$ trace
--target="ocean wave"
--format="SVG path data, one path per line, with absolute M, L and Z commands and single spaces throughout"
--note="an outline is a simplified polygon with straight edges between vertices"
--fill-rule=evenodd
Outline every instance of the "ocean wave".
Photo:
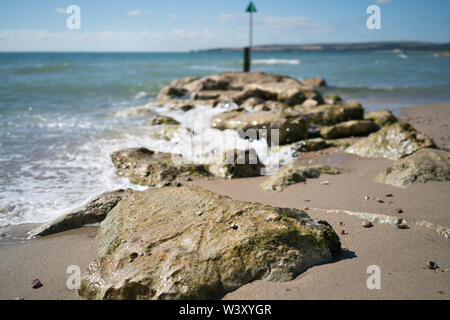
M 38 74 L 53 73 L 57 73 L 66 71 L 70 70 L 79 71 L 91 71 L 98 70 L 99 66 L 87 65 L 74 65 L 67 63 L 60 63 L 58 64 L 50 64 L 48 65 L 40 64 L 32 66 L 20 67 L 14 69 L 14 73 L 22 75 Z
M 251 62 L 254 64 L 258 64 L 273 65 L 280 64 L 297 65 L 301 64 L 301 61 L 297 59 L 278 59 L 273 58 L 269 59 L 256 59 Z

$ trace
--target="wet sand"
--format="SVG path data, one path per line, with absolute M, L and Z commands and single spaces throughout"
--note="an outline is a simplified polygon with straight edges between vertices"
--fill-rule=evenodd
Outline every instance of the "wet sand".
M 342 260 L 310 268 L 293 281 L 282 283 L 256 281 L 226 295 L 225 299 L 432 299 L 450 299 L 450 272 L 443 271 L 450 268 L 450 239 L 445 238 L 434 230 L 413 224 L 409 230 L 400 230 L 394 226 L 377 224 L 371 229 L 362 228 L 362 219 L 341 213 L 332 214 L 315 208 L 359 211 L 403 217 L 407 220 L 424 220 L 450 228 L 450 182 L 415 184 L 403 189 L 373 182 L 374 177 L 393 162 L 381 159 L 366 159 L 346 154 L 341 150 L 335 148 L 301 157 L 300 162 L 333 164 L 343 168 L 343 174 L 336 176 L 323 175 L 318 179 L 309 179 L 306 184 L 293 185 L 280 193 L 264 192 L 259 187 L 266 177 L 232 180 L 203 180 L 190 183 L 239 200 L 254 201 L 281 207 L 307 208 L 310 216 L 328 221 L 340 236 L 344 248 Z M 84 228 L 49 237 L 23 242 L 17 239 L 11 239 L 10 234 L 20 237 L 30 226 L 3 231 L 9 236 L 0 240 L 0 299 L 13 299 L 20 297 L 27 299 L 79 299 L 77 292 L 66 288 L 67 275 L 66 270 L 69 265 L 78 265 L 83 271 L 96 256 L 95 228 Z M 441 148 L 449 147 L 449 135 L 450 103 L 403 109 L 402 119 L 406 119 L 419 130 L 432 136 Z M 366 283 L 368 277 L 367 268 L 372 265 L 378 265 L 381 271 L 381 290 L 368 290 Z M 31 289 L 31 282 L 37 278 L 45 285 L 39 289 Z M 426 264 L 434 260 L 441 268 L 429 271 Z M 366 196 L 382 199 L 384 203 L 363 199 Z M 403 209 L 404 213 L 398 215 L 397 208 Z M 329 185 L 321 185 L 324 180 L 329 181 Z M 340 235 L 343 230 L 349 234 Z M 392 194 L 392 198 L 385 195 Z

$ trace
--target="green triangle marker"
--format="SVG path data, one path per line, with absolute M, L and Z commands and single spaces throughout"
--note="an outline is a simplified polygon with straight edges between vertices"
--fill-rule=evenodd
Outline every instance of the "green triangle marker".
M 257 11 L 257 10 L 255 6 L 252 1 L 251 1 L 246 11 L 246 12 L 251 13 L 256 13 Z

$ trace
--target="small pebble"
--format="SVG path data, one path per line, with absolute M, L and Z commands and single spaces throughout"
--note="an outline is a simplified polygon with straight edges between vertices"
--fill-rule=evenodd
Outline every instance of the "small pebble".
M 384 196 L 387 197 L 391 197 L 392 199 L 393 195 L 394 194 L 390 193 Z
M 448 269 L 444 269 L 441 271 L 447 273 L 450 272 L 450 270 Z
M 366 200 L 370 200 L 370 197 L 369 196 L 365 196 L 364 199 Z
M 380 199 L 376 199 L 376 201 L 380 203 L 384 203 L 384 201 Z
M 344 230 L 342 230 L 341 233 L 341 235 L 348 235 L 348 232 Z
M 339 224 L 340 226 L 344 226 L 346 224 L 344 222 L 340 222 Z
M 394 202 L 393 201 L 389 201 L 388 204 L 394 204 Z
M 310 210 L 309 207 L 304 207 L 305 212 L 306 211 Z
M 365 228 L 371 228 L 373 227 L 373 223 L 369 221 L 364 221 L 366 222 L 363 222 L 362 226 Z
M 134 260 L 138 257 L 138 253 L 134 252 L 130 254 L 130 260 Z
M 398 214 L 401 214 L 405 212 L 400 208 L 398 208 L 397 211 Z
M 330 182 L 328 181 L 325 181 L 321 182 L 321 185 L 330 185 Z
M 428 262 L 428 266 L 427 264 L 428 269 L 432 270 L 436 270 L 438 267 L 438 265 L 433 261 Z
M 0 233 L 0 238 L 6 237 L 6 234 L 4 233 Z
M 39 279 L 36 279 L 32 281 L 32 288 L 35 289 L 41 288 L 43 285 Z
M 408 225 L 406 224 L 401 223 L 403 224 L 398 224 L 397 227 L 399 229 L 405 230 L 410 229 Z
M 22 297 L 17 297 L 16 300 L 26 300 Z
M 234 229 L 235 230 L 239 229 L 238 228 L 238 226 L 234 223 L 233 222 L 230 226 L 230 228 Z

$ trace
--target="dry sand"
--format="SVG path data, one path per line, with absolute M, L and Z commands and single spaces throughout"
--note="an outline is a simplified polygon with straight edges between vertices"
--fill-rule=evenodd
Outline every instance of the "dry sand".
M 450 272 L 442 272 L 450 267 L 450 241 L 431 229 L 414 225 L 408 230 L 400 230 L 394 226 L 377 224 L 371 229 L 362 228 L 362 219 L 339 213 L 333 214 L 312 208 L 341 209 L 398 216 L 414 220 L 424 220 L 450 228 L 450 182 L 417 184 L 402 189 L 373 182 L 374 177 L 393 162 L 380 159 L 366 159 L 344 153 L 338 149 L 331 149 L 324 152 L 318 152 L 302 157 L 299 162 L 333 164 L 345 169 L 342 175 L 334 176 L 323 175 L 320 179 L 309 179 L 307 183 L 290 186 L 281 193 L 264 192 L 258 187 L 266 178 L 243 179 L 227 181 L 221 180 L 204 180 L 191 183 L 239 200 L 254 201 L 283 207 L 308 208 L 310 216 L 328 221 L 340 236 L 344 249 L 342 260 L 310 268 L 293 281 L 282 283 L 256 281 L 226 295 L 225 299 L 425 299 L 450 299 Z M 58 235 L 24 242 L 10 237 L 0 241 L 0 299 L 14 299 L 19 296 L 28 299 L 79 299 L 76 291 L 66 289 L 66 268 L 70 265 L 79 265 L 83 271 L 96 256 L 95 228 L 84 228 Z M 450 140 L 448 126 L 450 115 L 450 103 L 403 109 L 402 119 L 406 119 L 419 130 L 432 136 L 441 148 L 448 148 Z M 380 266 L 381 273 L 381 290 L 369 290 L 366 285 L 367 268 L 372 265 Z M 32 226 L 22 226 L 5 232 L 19 236 Z M 31 289 L 31 281 L 37 278 L 45 285 L 39 289 Z M 426 269 L 429 261 L 436 261 L 441 269 L 433 270 Z M 369 196 L 385 200 L 385 204 L 363 198 Z M 399 207 L 405 212 L 400 215 L 396 212 Z M 330 181 L 330 185 L 321 185 L 324 180 Z M 392 192 L 393 198 L 384 197 Z M 340 235 L 343 229 L 348 235 Z

